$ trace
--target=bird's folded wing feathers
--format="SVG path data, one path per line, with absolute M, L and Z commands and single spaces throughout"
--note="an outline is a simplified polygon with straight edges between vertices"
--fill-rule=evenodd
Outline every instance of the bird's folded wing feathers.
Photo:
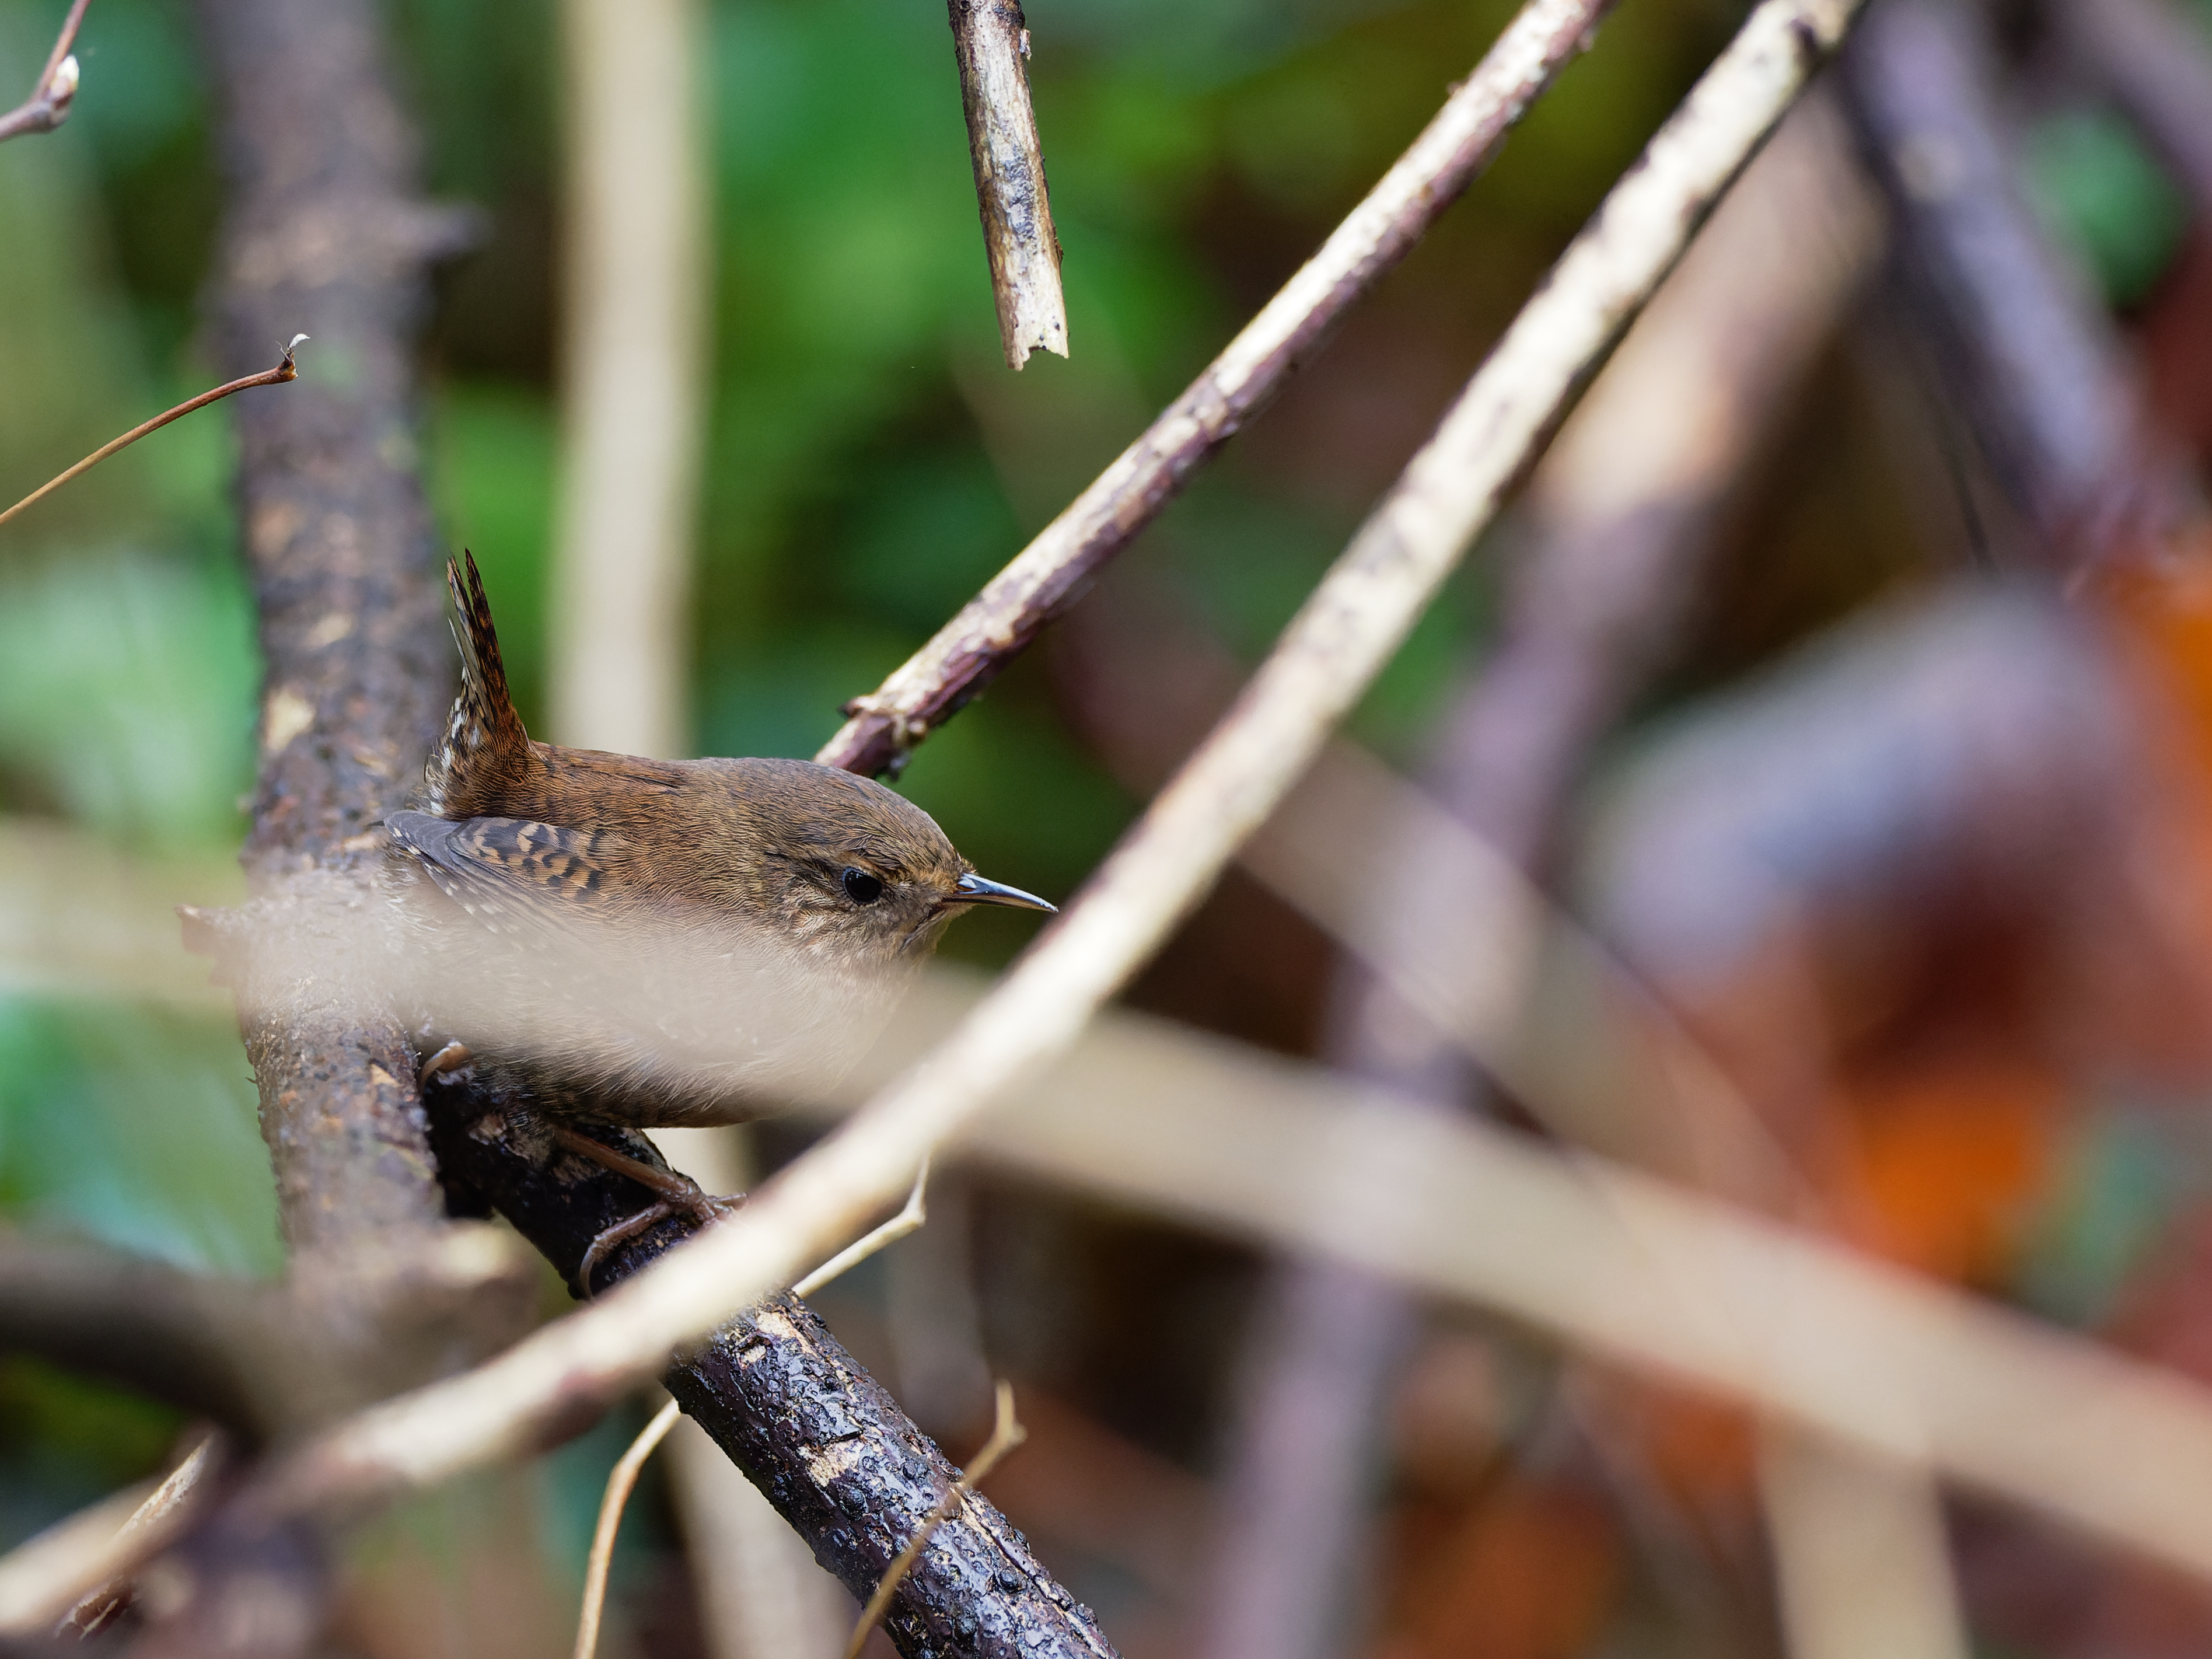
M 393 847 L 424 870 L 441 890 L 494 932 L 566 931 L 562 924 L 580 921 L 602 908 L 604 835 L 516 818 L 478 817 L 453 821 L 414 811 L 398 811 L 385 819 Z

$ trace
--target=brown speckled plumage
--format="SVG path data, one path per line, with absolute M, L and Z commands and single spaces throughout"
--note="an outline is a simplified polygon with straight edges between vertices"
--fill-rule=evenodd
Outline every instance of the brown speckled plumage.
M 429 762 L 416 809 L 389 816 L 396 901 L 420 969 L 422 1036 L 464 1042 L 480 1064 L 504 1068 L 550 1115 L 640 1125 L 730 1121 L 757 1115 L 776 1092 L 832 1073 L 865 1046 L 908 975 L 927 957 L 951 915 L 970 902 L 1021 902 L 1026 896 L 979 879 L 927 813 L 877 782 L 801 760 L 757 758 L 664 762 L 532 742 L 512 704 L 484 590 L 472 560 L 447 574 L 459 621 L 464 680 L 442 744 Z

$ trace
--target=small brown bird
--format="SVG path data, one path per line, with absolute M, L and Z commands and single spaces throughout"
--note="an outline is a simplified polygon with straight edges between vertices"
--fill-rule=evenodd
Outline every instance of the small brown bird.
M 1052 911 L 1044 900 L 977 876 L 927 812 L 875 781 L 802 760 L 762 758 L 659 761 L 532 742 L 512 703 L 483 582 L 471 557 L 465 580 L 449 561 L 447 575 L 460 622 L 463 684 L 416 806 L 386 819 L 425 1050 L 445 1040 L 425 1076 L 465 1063 L 499 1073 L 550 1120 L 650 1126 L 733 1123 L 774 1109 L 792 1089 L 833 1079 L 868 1042 L 953 915 L 977 903 Z M 562 1142 L 596 1156 L 606 1150 L 564 1133 Z

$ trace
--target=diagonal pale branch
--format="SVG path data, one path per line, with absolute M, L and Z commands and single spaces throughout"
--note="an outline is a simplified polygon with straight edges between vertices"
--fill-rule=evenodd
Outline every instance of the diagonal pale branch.
M 898 770 L 913 746 L 987 686 L 1174 498 L 1208 459 L 1279 391 L 1291 373 L 1317 349 L 1350 307 L 1399 263 L 1495 154 L 1510 129 L 1568 63 L 1585 49 L 1614 0 L 1530 0 L 1415 142 L 1292 279 L 1123 453 L 918 653 L 874 691 L 848 704 L 848 723 L 817 753 L 817 761 L 867 775 Z
M 743 1212 L 586 1309 L 470 1374 L 393 1399 L 308 1443 L 271 1473 L 255 1500 L 272 1511 L 376 1498 L 536 1445 L 580 1407 L 609 1399 L 663 1364 L 670 1351 L 784 1282 L 904 1190 L 922 1156 L 969 1126 L 1008 1091 L 1067 1052 L 1094 1014 L 1210 886 L 1238 844 L 1275 805 L 1382 665 L 1559 418 L 1574 392 L 1679 258 L 1695 229 L 1850 25 L 1857 0 L 1765 0 L 1584 229 L 1291 627 L 1231 714 L 1133 829 L 1058 924 L 919 1070 L 759 1192 Z

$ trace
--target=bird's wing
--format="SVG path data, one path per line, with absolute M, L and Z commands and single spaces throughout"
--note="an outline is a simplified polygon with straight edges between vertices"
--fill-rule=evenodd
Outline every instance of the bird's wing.
M 452 821 L 415 811 L 397 811 L 386 817 L 386 827 L 395 848 L 422 868 L 439 889 L 491 931 L 509 933 L 550 931 L 561 933 L 603 908 L 604 835 L 521 819 L 489 817 Z

